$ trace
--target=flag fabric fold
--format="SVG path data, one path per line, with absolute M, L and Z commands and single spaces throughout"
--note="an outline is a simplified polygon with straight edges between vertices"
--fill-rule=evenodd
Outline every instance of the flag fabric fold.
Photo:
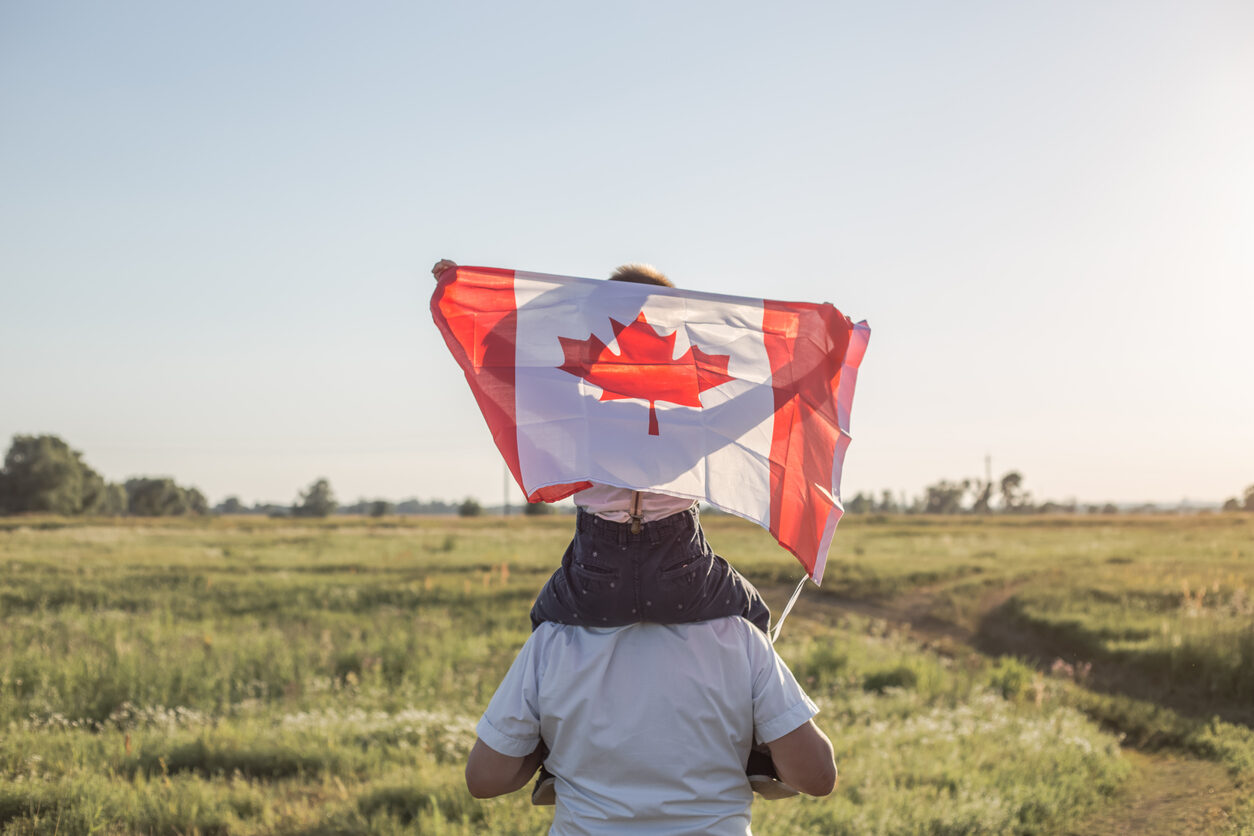
M 870 333 L 865 321 L 855 324 L 831 305 L 752 299 L 640 284 L 567 277 L 492 268 L 458 266 L 442 273 L 431 302 L 432 316 L 468 382 L 509 470 L 530 501 L 559 501 L 595 482 L 700 500 L 760 524 L 798 558 L 816 584 L 820 582 L 834 529 L 842 514 L 840 482 L 857 373 Z

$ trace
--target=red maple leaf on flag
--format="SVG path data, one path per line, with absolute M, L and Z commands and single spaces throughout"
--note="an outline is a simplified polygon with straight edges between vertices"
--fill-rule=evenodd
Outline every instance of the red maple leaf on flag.
M 673 357 L 676 335 L 674 331 L 663 337 L 648 323 L 643 312 L 628 326 L 610 318 L 620 353 L 615 354 L 594 334 L 583 340 L 559 337 L 564 353 L 564 362 L 559 369 L 586 380 L 602 389 L 600 400 L 639 399 L 649 401 L 649 435 L 659 435 L 655 402 L 664 401 L 683 406 L 700 407 L 700 393 L 735 379 L 726 374 L 730 355 L 709 354 L 692 344 L 679 358 Z

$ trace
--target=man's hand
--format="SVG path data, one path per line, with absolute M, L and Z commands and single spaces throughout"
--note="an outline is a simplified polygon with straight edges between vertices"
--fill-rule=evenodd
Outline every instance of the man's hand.
M 438 282 L 444 271 L 457 267 L 456 263 L 448 259 L 441 259 L 432 267 L 432 274 Z

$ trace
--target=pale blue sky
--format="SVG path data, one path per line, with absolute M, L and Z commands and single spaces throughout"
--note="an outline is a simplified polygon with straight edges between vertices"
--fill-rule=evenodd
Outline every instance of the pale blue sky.
M 859 384 L 844 490 L 918 490 L 930 481 L 981 474 L 986 452 L 997 474 L 1017 467 L 1037 497 L 1127 501 L 1222 500 L 1254 480 L 1254 4 L 1244 3 L 623 3 L 0 3 L 0 434 L 57 432 L 109 478 L 168 473 L 211 496 L 287 502 L 316 476 L 328 476 L 339 496 L 501 497 L 502 469 L 481 417 L 426 312 L 435 259 L 598 277 L 624 261 L 651 261 L 687 288 L 833 303 L 874 330 Z

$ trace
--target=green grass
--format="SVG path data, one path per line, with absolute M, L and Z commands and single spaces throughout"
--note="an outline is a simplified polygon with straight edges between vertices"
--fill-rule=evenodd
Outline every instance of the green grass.
M 481 803 L 467 794 L 460 774 L 478 716 L 529 631 L 527 609 L 570 537 L 569 517 L 508 520 L 252 520 L 87 521 L 38 518 L 0 519 L 0 834 L 150 833 L 177 834 L 537 833 L 546 829 L 552 812 L 531 807 L 522 794 Z M 778 647 L 824 710 L 818 719 L 835 743 L 842 783 L 833 797 L 754 805 L 755 833 L 1054 833 L 1117 793 L 1129 770 L 1119 752 L 1120 734 L 1144 747 L 1169 746 L 1226 764 L 1241 782 L 1254 777 L 1254 738 L 1230 709 L 1247 698 L 1241 627 L 1245 590 L 1254 586 L 1249 525 L 1226 518 L 1035 520 L 851 518 L 843 524 L 823 588 L 807 590 Z M 993 659 L 946 644 L 938 654 L 882 619 L 830 615 L 828 597 L 900 602 L 968 629 L 978 639 L 1003 628 L 1029 641 L 1031 652 Z M 801 569 L 757 528 L 732 518 L 710 517 L 706 528 L 713 545 L 765 589 L 795 581 Z M 1121 670 L 1150 683 L 1165 682 L 1188 698 L 1169 704 L 1109 685 Z M 1046 674 L 1059 647 L 1071 662 L 1092 661 L 1089 680 Z

